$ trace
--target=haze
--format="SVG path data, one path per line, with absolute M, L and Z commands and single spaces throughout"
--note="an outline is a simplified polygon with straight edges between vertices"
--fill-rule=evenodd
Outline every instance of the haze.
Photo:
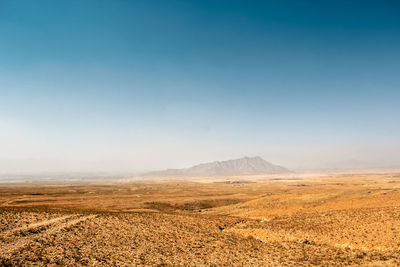
M 291 169 L 400 168 L 400 104 L 400 18 L 400 3 L 393 1 L 266 1 L 247 3 L 239 1 L 17 1 L 8 0 L 0 2 L 0 173 L 64 171 L 127 171 L 136 172 L 169 168 L 181 168 L 204 162 L 252 156 L 258 156 Z

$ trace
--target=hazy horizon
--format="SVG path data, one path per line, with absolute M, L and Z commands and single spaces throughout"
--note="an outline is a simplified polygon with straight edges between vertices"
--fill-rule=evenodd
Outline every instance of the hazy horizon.
M 392 1 L 255 1 L 250 3 L 243 1 L 17 1 L 6 0 L 0 3 L 0 173 L 27 172 L 75 172 L 84 171 L 135 172 L 188 167 L 200 163 L 258 155 L 272 163 L 295 169 L 400 168 L 400 75 L 400 3 Z

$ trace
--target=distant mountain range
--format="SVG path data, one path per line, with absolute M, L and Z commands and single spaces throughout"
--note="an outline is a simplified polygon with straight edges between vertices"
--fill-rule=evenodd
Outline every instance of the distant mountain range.
M 291 172 L 291 171 L 283 167 L 269 163 L 260 157 L 245 157 L 243 158 L 225 161 L 218 161 L 196 165 L 192 167 L 183 169 L 168 169 L 163 171 L 159 171 L 147 173 L 143 176 L 168 176 L 166 177 L 181 176 L 193 177 L 200 176 L 226 176 L 245 175 L 268 174 L 272 174 L 287 173 Z

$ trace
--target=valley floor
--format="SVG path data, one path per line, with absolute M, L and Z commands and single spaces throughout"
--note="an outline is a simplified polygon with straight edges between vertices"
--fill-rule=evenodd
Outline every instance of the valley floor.
M 380 173 L 333 174 L 285 179 L 277 177 L 243 177 L 234 181 L 230 178 L 197 182 L 174 181 L 154 182 L 148 181 L 124 183 L 47 183 L 0 184 L 0 265 L 88 265 L 95 266 L 170 265 L 299 266 L 322 265 L 345 266 L 400 266 L 400 173 Z

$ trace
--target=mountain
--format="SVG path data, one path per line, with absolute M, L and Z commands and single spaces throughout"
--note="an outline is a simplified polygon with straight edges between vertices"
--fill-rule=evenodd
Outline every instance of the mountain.
M 152 172 L 145 174 L 145 176 L 186 176 L 190 177 L 199 176 L 224 176 L 247 175 L 266 174 L 270 174 L 287 173 L 291 171 L 283 167 L 269 163 L 260 157 L 245 157 L 243 158 L 225 161 L 218 161 L 196 165 L 192 167 L 183 169 L 168 169 L 168 170 Z

